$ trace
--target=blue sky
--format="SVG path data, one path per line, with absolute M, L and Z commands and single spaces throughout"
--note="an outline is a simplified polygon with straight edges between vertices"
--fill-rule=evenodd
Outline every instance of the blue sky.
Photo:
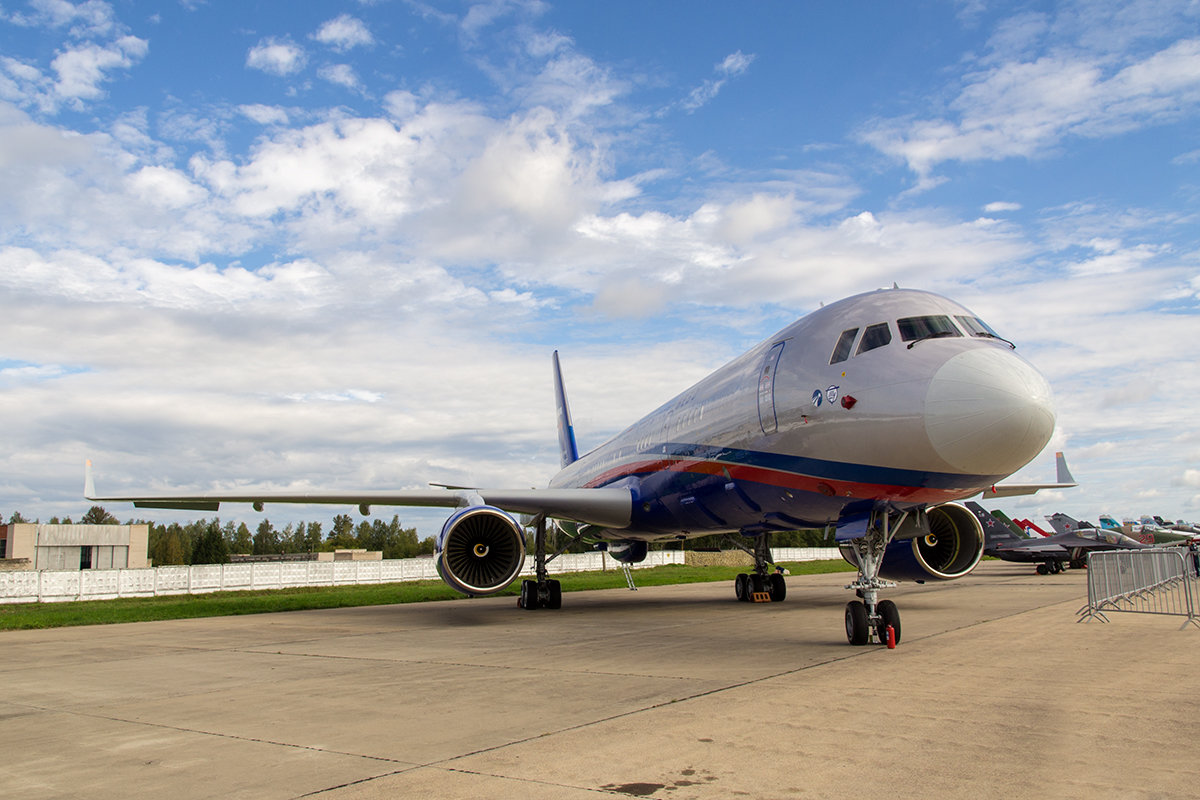
M 1049 447 L 1017 478 L 1051 480 L 1054 450 L 1065 448 L 1081 488 L 1008 503 L 1007 512 L 1200 517 L 1200 377 L 1193 344 L 1200 339 L 1200 8 L 1193 2 L 644 3 L 456 2 L 231 3 L 33 0 L 0 4 L 0 417 L 8 434 L 0 460 L 0 514 L 80 515 L 81 462 L 93 458 L 101 491 L 205 489 L 268 484 L 277 488 L 398 488 L 428 483 L 542 486 L 557 467 L 548 353 L 560 347 L 582 447 L 593 445 L 817 304 L 894 283 L 946 293 L 972 307 L 1046 373 L 1056 392 L 1060 426 Z M 330 509 L 274 509 L 273 522 L 329 517 Z M 401 517 L 431 534 L 440 514 L 404 511 Z M 257 519 L 250 510 L 230 509 L 223 518 Z

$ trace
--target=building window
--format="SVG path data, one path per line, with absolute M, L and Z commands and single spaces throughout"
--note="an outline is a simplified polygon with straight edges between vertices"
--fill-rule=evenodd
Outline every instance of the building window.
M 90 546 L 82 546 L 80 549 L 80 569 L 83 570 L 92 568 L 92 554 L 93 548 Z

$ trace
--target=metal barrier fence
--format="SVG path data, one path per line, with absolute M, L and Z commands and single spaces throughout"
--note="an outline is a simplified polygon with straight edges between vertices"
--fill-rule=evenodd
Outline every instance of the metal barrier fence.
M 87 570 L 53 570 L 0 572 L 0 603 L 54 602 L 269 589 L 316 586 L 391 583 L 438 578 L 433 559 L 426 557 L 375 561 L 317 561 L 271 562 L 157 567 L 141 569 Z M 590 552 L 579 554 L 563 554 L 547 564 L 551 574 L 618 569 L 621 565 L 603 552 Z M 823 560 L 841 558 L 837 548 L 774 548 L 773 553 L 777 561 Z M 676 550 L 650 551 L 645 561 L 632 565 L 633 569 L 685 563 L 685 552 Z M 533 558 L 528 558 L 521 575 L 532 576 L 534 572 Z
M 1078 612 L 1081 621 L 1096 619 L 1107 623 L 1106 611 L 1174 615 L 1187 617 L 1180 629 L 1192 624 L 1200 629 L 1200 610 L 1197 606 L 1197 580 L 1195 564 L 1189 553 L 1178 548 L 1123 551 L 1090 552 L 1087 557 L 1088 585 L 1088 604 Z

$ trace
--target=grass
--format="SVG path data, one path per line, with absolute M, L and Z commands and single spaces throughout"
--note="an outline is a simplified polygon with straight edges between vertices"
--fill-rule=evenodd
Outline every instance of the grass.
M 463 597 L 438 580 L 401 583 L 322 587 L 300 587 L 287 589 L 146 597 L 54 603 L 0 604 L 0 630 L 31 629 L 264 613 L 302 610 L 422 602 L 453 599 Z M 732 580 L 746 568 L 670 565 L 634 571 L 635 581 L 639 587 Z M 624 575 L 619 569 L 605 572 L 585 572 L 554 576 L 561 580 L 564 592 L 626 587 Z M 789 563 L 784 565 L 794 575 L 854 571 L 845 561 L 837 560 Z M 500 594 L 515 596 L 519 588 L 519 581 Z

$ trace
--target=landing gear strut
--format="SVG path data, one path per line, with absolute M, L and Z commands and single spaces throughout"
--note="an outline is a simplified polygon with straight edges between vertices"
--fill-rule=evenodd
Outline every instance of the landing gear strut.
M 539 608 L 554 609 L 561 609 L 562 595 L 560 581 L 548 579 L 547 562 L 560 555 L 562 551 L 548 558 L 546 552 L 546 515 L 539 515 L 535 520 L 535 535 L 534 539 L 535 569 L 536 580 L 523 580 L 517 603 L 518 607 L 528 610 L 535 610 Z
M 851 645 L 860 646 L 872 641 L 893 646 L 899 643 L 901 630 L 899 613 L 894 601 L 878 599 L 879 589 L 895 587 L 895 583 L 879 579 L 879 573 L 886 548 L 909 512 L 901 512 L 893 519 L 887 508 L 872 512 L 864 536 L 852 539 L 847 542 L 853 549 L 858 568 L 858 579 L 844 588 L 854 589 L 861 599 L 847 603 L 845 611 L 845 623 L 847 638 Z
M 735 580 L 735 595 L 740 602 L 780 602 L 786 598 L 786 583 L 782 574 L 770 572 L 770 565 L 774 563 L 769 547 L 769 533 L 763 533 L 755 537 L 752 549 L 734 539 L 730 539 L 735 545 L 753 556 L 755 564 L 753 573 L 738 575 Z

